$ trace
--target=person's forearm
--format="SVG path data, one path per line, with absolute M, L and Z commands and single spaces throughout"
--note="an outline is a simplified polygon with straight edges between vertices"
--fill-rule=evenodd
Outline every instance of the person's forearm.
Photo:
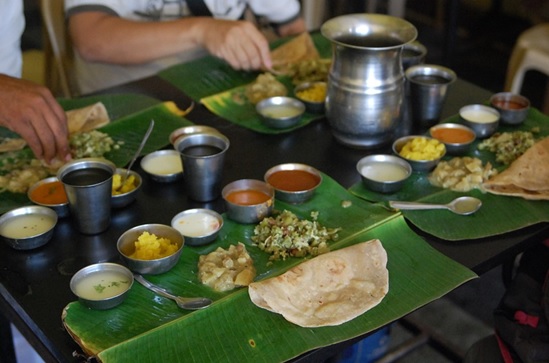
M 83 13 L 74 15 L 70 20 L 69 26 L 74 45 L 81 57 L 88 61 L 122 64 L 138 64 L 169 56 L 197 47 L 199 43 L 199 35 L 202 27 L 214 26 L 214 19 L 201 17 L 187 18 L 174 21 L 162 22 L 136 22 L 100 13 Z
M 286 24 L 283 25 L 278 28 L 278 32 L 280 36 L 295 35 L 307 31 L 305 22 L 303 18 L 299 18 L 294 21 L 290 23 Z

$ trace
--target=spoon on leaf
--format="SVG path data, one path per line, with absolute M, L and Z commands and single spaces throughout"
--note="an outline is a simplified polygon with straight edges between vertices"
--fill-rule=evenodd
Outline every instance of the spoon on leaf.
M 467 196 L 463 196 L 455 199 L 447 204 L 435 204 L 415 202 L 395 201 L 389 201 L 389 206 L 396 209 L 405 210 L 417 210 L 440 209 L 447 209 L 457 214 L 463 215 L 467 215 L 471 214 L 475 212 L 481 207 L 482 203 L 479 199 L 472 197 Z
M 151 119 L 149 126 L 139 146 L 130 162 L 128 166 L 125 174 L 123 177 L 122 181 L 125 181 L 128 177 L 131 169 L 133 165 L 139 156 L 149 137 L 153 130 L 154 126 L 154 121 L 155 120 Z
M 174 300 L 181 309 L 188 310 L 196 310 L 205 308 L 212 304 L 212 300 L 208 298 L 198 297 L 182 297 L 174 295 L 170 293 L 166 290 L 154 284 L 147 280 L 142 276 L 138 274 L 134 274 L 134 279 L 147 288 L 161 296 Z

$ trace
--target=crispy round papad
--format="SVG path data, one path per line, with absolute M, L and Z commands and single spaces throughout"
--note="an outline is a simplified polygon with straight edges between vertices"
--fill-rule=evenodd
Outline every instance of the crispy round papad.
M 380 241 L 376 239 L 345 248 L 320 255 L 299 265 L 276 277 L 250 284 L 248 291 L 252 302 L 259 307 L 282 315 L 286 320 L 303 327 L 317 327 L 338 325 L 353 319 L 379 304 L 388 291 L 388 285 L 387 254 Z
M 492 178 L 483 184 L 484 189 L 489 192 L 495 194 L 522 197 L 526 199 L 541 200 L 549 200 L 549 136 L 537 142 L 511 164 L 506 170 Z
M 90 131 L 110 123 L 110 119 L 107 111 L 103 103 L 98 102 L 89 106 L 72 110 L 66 112 L 69 133 L 82 132 Z

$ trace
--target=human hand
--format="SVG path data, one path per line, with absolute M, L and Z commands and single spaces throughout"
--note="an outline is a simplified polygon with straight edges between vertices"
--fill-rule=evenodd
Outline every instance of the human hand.
M 66 117 L 64 111 L 47 88 L 26 80 L 0 75 L 0 124 L 17 133 L 25 139 L 37 158 L 50 162 L 56 156 L 62 160 L 70 159 L 70 153 L 68 141 L 68 131 Z
M 235 69 L 250 70 L 264 68 L 270 69 L 272 66 L 268 41 L 262 33 L 250 21 L 239 21 L 212 19 L 204 24 L 202 43 L 211 54 L 225 60 Z

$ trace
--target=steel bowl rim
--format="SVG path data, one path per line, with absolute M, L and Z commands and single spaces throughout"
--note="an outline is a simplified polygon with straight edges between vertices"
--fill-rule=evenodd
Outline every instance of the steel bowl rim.
M 270 168 L 265 172 L 263 181 L 272 187 L 275 191 L 280 191 L 284 193 L 296 195 L 302 194 L 316 190 L 322 183 L 323 179 L 321 172 L 317 169 L 309 165 L 301 163 L 283 163 L 274 166 Z M 296 191 L 291 191 L 277 188 L 267 182 L 268 177 L 275 173 L 279 171 L 284 171 L 286 170 L 299 170 L 308 172 L 313 175 L 318 177 L 319 179 L 318 183 L 313 187 L 309 189 L 305 189 Z
M 141 167 L 144 172 L 153 177 L 157 180 L 169 180 L 177 177 L 183 175 L 183 171 L 169 174 L 157 174 L 149 171 L 143 166 L 146 161 L 158 156 L 175 154 L 180 155 L 179 151 L 172 149 L 165 149 L 163 150 L 157 150 L 147 154 L 141 159 L 140 164 Z
M 217 233 L 222 229 L 224 222 L 223 217 L 217 212 L 213 210 L 205 208 L 190 208 L 192 209 L 187 209 L 180 212 L 175 215 L 171 220 L 171 227 L 177 230 L 177 228 L 173 227 L 174 222 L 180 217 L 188 214 L 192 214 L 205 213 L 212 216 L 218 220 L 219 224 L 218 228 L 213 232 L 198 236 L 187 236 L 180 232 L 184 237 L 186 239 L 200 239 L 204 238 L 209 237 Z
M 306 89 L 316 84 L 322 84 L 326 86 L 327 88 L 327 82 L 323 81 L 310 81 L 306 82 L 303 82 L 297 85 L 294 89 L 294 94 L 296 98 L 297 99 L 302 102 L 306 104 L 308 103 L 314 105 L 319 106 L 325 104 L 325 100 L 319 102 L 306 100 L 298 96 L 297 93 L 302 90 Z
M 459 110 L 459 116 L 464 120 L 473 124 L 486 125 L 492 125 L 500 121 L 501 115 L 499 111 L 493 107 L 481 104 L 471 104 L 461 107 Z M 475 109 L 485 111 L 497 117 L 495 121 L 487 122 L 477 122 L 469 119 L 463 116 L 463 111 L 464 111 L 470 109 Z
M 121 234 L 117 241 L 117 249 L 120 254 L 125 258 L 131 261 L 142 262 L 151 262 L 151 263 L 164 261 L 169 259 L 181 253 L 182 250 L 185 244 L 185 240 L 178 230 L 168 225 L 164 224 L 152 223 L 144 224 L 132 227 Z M 126 244 L 124 237 L 126 237 L 132 233 L 144 232 L 148 232 L 154 234 L 158 237 L 163 237 L 159 236 L 155 233 L 150 232 L 150 228 L 154 228 L 156 227 L 170 229 L 175 233 L 181 237 L 181 242 L 177 241 L 179 248 L 172 254 L 158 259 L 146 260 L 138 259 L 130 257 L 125 253 L 121 250 L 122 244 Z
M 263 205 L 273 201 L 275 194 L 275 189 L 269 184 L 264 181 L 256 179 L 239 179 L 234 181 L 227 184 L 222 190 L 221 194 L 224 201 L 229 204 L 233 206 L 243 208 L 241 207 L 247 208 L 247 207 L 251 208 Z M 267 192 L 270 198 L 266 201 L 258 204 L 245 205 L 233 203 L 226 198 L 229 191 L 242 190 L 246 188 L 241 188 L 232 189 L 230 188 L 234 186 L 240 184 L 247 184 L 251 183 L 254 185 L 258 185 L 265 188 L 267 190 L 260 190 Z M 247 188 L 248 189 L 258 189 L 256 188 Z
M 465 130 L 469 132 L 473 135 L 473 137 L 470 142 L 460 143 L 455 143 L 445 142 L 441 140 L 437 140 L 447 145 L 454 146 L 466 146 L 472 144 L 476 139 L 476 134 L 474 130 L 470 127 L 469 126 L 457 123 L 453 123 L 447 122 L 449 123 L 441 123 L 433 126 L 429 129 L 429 133 L 431 137 L 437 139 L 432 135 L 432 131 L 438 129 L 444 128 L 457 129 L 461 129 Z
M 490 105 L 497 110 L 500 109 L 506 112 L 522 112 L 530 108 L 531 104 L 530 100 L 526 97 L 520 94 L 511 92 L 499 92 L 492 95 L 489 100 Z M 494 105 L 494 102 L 499 99 L 506 100 L 517 100 L 522 101 L 521 104 L 522 107 L 519 109 L 514 109 L 504 108 Z
M 69 203 L 68 200 L 64 203 L 52 204 L 46 203 L 42 203 L 35 200 L 31 197 L 31 193 L 39 186 L 43 184 L 54 182 L 56 181 L 61 182 L 59 178 L 56 176 L 51 176 L 46 178 L 42 179 L 35 183 L 28 189 L 27 194 L 28 199 L 32 202 L 38 205 L 52 208 L 55 207 L 68 207 Z
M 3 238 L 11 240 L 24 241 L 30 240 L 38 237 L 43 236 L 51 232 L 56 226 L 58 222 L 58 216 L 56 212 L 52 209 L 48 207 L 40 205 L 33 205 L 29 206 L 18 207 L 13 209 L 7 212 L 0 216 L 0 226 L 7 221 L 12 218 L 24 215 L 35 214 L 41 214 L 46 215 L 53 218 L 53 222 L 52 227 L 45 231 L 44 232 L 27 237 L 23 238 L 13 238 L 3 235 L 1 235 Z
M 126 197 L 132 194 L 133 193 L 135 193 L 141 188 L 142 184 L 142 179 L 141 175 L 137 172 L 131 169 L 129 174 L 135 176 L 138 182 L 134 189 L 125 193 L 116 195 L 112 195 L 112 198 L 117 198 Z M 125 173 L 127 169 L 123 168 L 117 168 L 115 174 L 119 174 L 117 173 L 123 174 Z
M 399 138 L 393 142 L 392 147 L 393 152 L 398 156 L 407 161 L 411 163 L 422 163 L 422 164 L 426 163 L 435 162 L 443 158 L 446 154 L 446 147 L 443 154 L 439 157 L 435 159 L 429 160 L 414 160 L 410 159 L 400 156 L 400 150 L 405 143 L 410 140 L 414 138 L 419 137 L 429 139 L 436 139 L 432 137 L 423 135 L 410 135 L 404 136 Z
M 384 154 L 372 154 L 364 157 L 359 160 L 356 165 L 356 169 L 360 176 L 372 182 L 387 185 L 392 185 L 401 183 L 408 179 L 412 175 L 413 169 L 411 164 L 405 158 L 394 155 Z M 380 181 L 369 178 L 361 173 L 361 167 L 372 163 L 386 163 L 397 164 L 405 168 L 406 172 L 406 176 L 402 179 L 390 181 Z M 374 159 L 386 159 L 378 161 Z
M 98 263 L 92 264 L 84 267 L 77 271 L 72 277 L 69 283 L 70 288 L 72 293 L 80 299 L 85 301 L 89 301 L 95 303 L 108 302 L 115 299 L 119 298 L 124 295 L 130 290 L 133 285 L 134 280 L 132 271 L 125 266 L 120 264 L 109 262 L 100 262 Z M 125 290 L 116 295 L 106 298 L 97 300 L 89 299 L 82 297 L 76 293 L 75 286 L 77 283 L 91 274 L 98 271 L 103 271 L 102 267 L 109 267 L 106 269 L 110 271 L 114 270 L 123 272 L 130 280 L 130 282 Z
M 256 106 L 256 110 L 262 117 L 267 118 L 274 121 L 285 121 L 292 120 L 295 118 L 301 117 L 305 111 L 305 106 L 304 102 L 299 99 L 286 96 L 273 96 L 260 101 Z M 296 115 L 283 117 L 273 117 L 266 115 L 262 112 L 264 107 L 269 105 L 279 106 L 283 104 L 289 104 L 296 108 L 299 111 Z M 279 101 L 279 103 L 272 103 L 276 101 Z

